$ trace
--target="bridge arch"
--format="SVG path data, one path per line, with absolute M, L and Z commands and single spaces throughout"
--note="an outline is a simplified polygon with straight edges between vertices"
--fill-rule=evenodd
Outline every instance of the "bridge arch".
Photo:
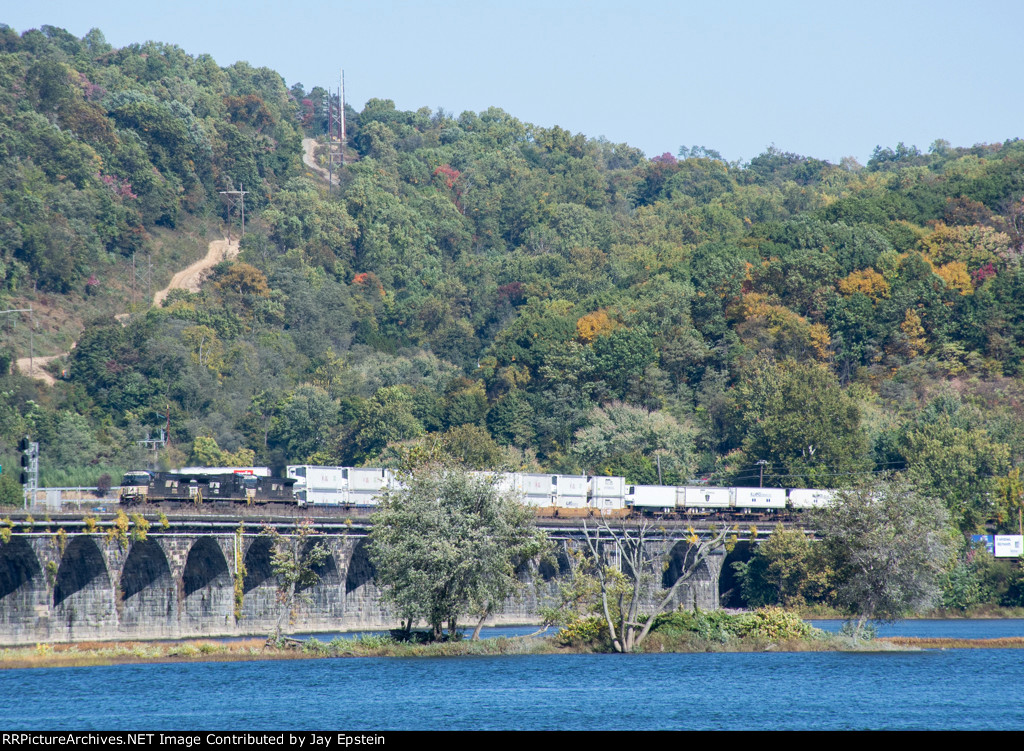
M 312 571 L 317 575 L 318 581 L 313 587 L 329 586 L 339 586 L 341 581 L 336 561 L 333 552 L 329 552 L 327 557 L 323 561 L 317 565 L 312 567 Z M 303 561 L 308 561 L 308 556 L 314 546 L 323 541 L 315 538 L 306 541 L 300 554 Z M 302 591 L 311 587 L 303 587 L 298 590 Z
M 6 543 L 0 543 L 0 626 L 4 633 L 17 633 L 23 624 L 33 622 L 37 617 L 38 612 L 48 610 L 48 592 L 42 566 L 30 542 L 24 537 L 15 535 Z
M 53 591 L 53 621 L 56 629 L 53 633 L 60 633 L 63 638 L 71 639 L 106 633 L 116 624 L 114 590 L 104 555 L 93 535 L 81 535 L 73 538 L 67 543 L 56 574 Z
M 676 595 L 675 607 L 681 606 L 693 609 L 697 604 L 709 602 L 709 596 L 717 604 L 718 572 L 717 559 L 708 556 L 699 564 L 687 583 L 681 586 Z M 684 572 L 686 568 L 693 559 L 696 552 L 695 548 L 687 540 L 680 540 L 673 545 L 667 556 L 667 564 L 662 576 L 662 586 L 667 589 L 671 587 Z
M 346 594 L 351 594 L 364 585 L 374 580 L 376 572 L 368 554 L 369 538 L 362 538 L 355 545 L 348 567 L 346 575 L 345 588 Z
M 734 548 L 725 557 L 719 579 L 719 599 L 722 607 L 737 608 L 747 607 L 747 602 L 743 596 L 740 582 L 733 567 L 733 563 L 750 561 L 756 546 L 752 541 L 745 540 L 737 542 Z
M 221 547 L 213 537 L 205 536 L 197 538 L 189 550 L 181 581 L 182 604 L 181 615 L 183 626 L 198 631 L 215 631 L 232 622 L 234 613 L 234 587 L 226 558 Z
M 155 632 L 160 635 L 174 636 L 172 629 L 175 618 L 176 589 L 170 566 L 162 546 L 155 540 L 148 539 L 133 542 L 122 569 L 118 590 L 119 598 L 120 630 L 144 629 L 147 633 Z
M 252 540 L 247 549 L 244 558 L 245 575 L 243 582 L 243 593 L 247 594 L 267 582 L 273 583 L 274 576 L 272 564 L 272 553 L 273 543 L 269 537 L 261 535 Z
M 53 605 L 59 606 L 73 596 L 89 587 L 97 587 L 110 588 L 110 578 L 103 555 L 94 538 L 87 535 L 75 537 L 67 544 L 58 569 L 54 586 Z
M 277 597 L 277 578 L 273 571 L 272 560 L 273 542 L 269 536 L 259 535 L 249 539 L 243 561 L 245 572 L 242 585 L 243 597 L 240 622 L 244 627 L 255 629 L 262 623 L 268 631 L 273 628 L 280 611 L 281 605 Z
M 16 592 L 39 575 L 42 570 L 37 557 L 26 537 L 13 536 L 8 543 L 0 544 L 0 601 Z
M 537 566 L 537 573 L 545 583 L 556 579 L 566 577 L 571 574 L 572 570 L 567 544 L 563 541 L 556 549 L 553 558 L 549 556 L 542 557 Z

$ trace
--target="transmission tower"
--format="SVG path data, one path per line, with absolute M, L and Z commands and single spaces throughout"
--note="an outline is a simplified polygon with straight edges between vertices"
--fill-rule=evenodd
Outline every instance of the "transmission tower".
M 346 129 L 345 116 L 344 73 L 341 69 L 339 77 L 339 86 L 336 96 L 332 95 L 329 90 L 325 98 L 325 106 L 327 117 L 327 165 L 329 181 L 329 193 L 333 188 L 333 176 L 335 164 L 343 167 L 345 163 Z
M 152 291 L 153 269 L 151 251 L 147 249 L 145 261 L 143 264 L 138 263 L 136 251 L 132 253 L 130 274 L 132 294 L 132 310 L 134 310 L 137 299 L 137 291 L 144 283 L 146 290 L 147 300 L 152 300 L 153 295 Z
M 338 112 L 335 120 L 338 130 L 338 138 L 340 146 L 340 164 L 344 167 L 345 159 L 346 133 L 345 112 L 344 73 L 342 68 L 339 75 L 338 106 Z

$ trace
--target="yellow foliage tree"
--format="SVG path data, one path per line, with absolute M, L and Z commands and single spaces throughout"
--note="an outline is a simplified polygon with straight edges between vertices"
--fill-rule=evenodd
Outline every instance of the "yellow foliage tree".
M 856 293 L 860 292 L 876 302 L 880 299 L 889 297 L 890 286 L 883 275 L 870 268 L 853 272 L 838 283 L 839 291 L 846 296 L 851 296 Z
M 953 261 L 935 269 L 934 273 L 942 279 L 945 283 L 947 288 L 956 290 L 962 295 L 968 295 L 972 294 L 974 290 L 970 275 L 968 271 L 966 263 L 959 261 Z
M 775 350 L 778 355 L 798 358 L 809 354 L 821 362 L 829 359 L 831 339 L 826 325 L 809 323 L 806 319 L 783 305 L 774 303 L 765 295 L 758 293 L 750 293 L 743 296 L 739 311 L 745 320 L 737 329 L 743 339 L 759 350 L 768 347 Z
M 243 447 L 234 452 L 225 451 L 219 447 L 216 439 L 206 436 L 199 436 L 194 439 L 190 461 L 199 466 L 252 466 L 255 460 L 255 451 Z
M 1024 481 L 1021 477 L 1020 467 L 1013 467 L 1005 477 L 997 478 L 997 493 L 996 497 L 997 509 L 997 521 L 1002 525 L 1012 521 L 1016 521 L 1017 527 L 1016 531 L 1024 534 Z
M 948 226 L 940 222 L 935 227 L 932 233 L 921 240 L 921 248 L 923 253 L 936 264 L 944 264 L 954 261 L 964 262 L 969 270 L 975 270 L 988 263 L 996 264 L 1008 254 L 1012 242 L 1009 236 L 990 227 L 980 225 Z
M 922 325 L 920 316 L 913 309 L 907 309 L 903 323 L 899 326 L 904 338 L 902 345 L 889 350 L 899 352 L 900 351 L 911 359 L 927 352 L 929 348 L 926 333 Z
M 579 341 L 585 344 L 591 343 L 599 336 L 609 333 L 617 327 L 617 323 L 609 317 L 605 310 L 599 310 L 588 314 L 578 319 L 576 326 Z
M 262 297 L 269 297 L 269 288 L 266 277 L 259 269 L 249 264 L 238 262 L 220 276 L 214 286 L 221 292 L 230 292 L 243 297 L 250 295 Z

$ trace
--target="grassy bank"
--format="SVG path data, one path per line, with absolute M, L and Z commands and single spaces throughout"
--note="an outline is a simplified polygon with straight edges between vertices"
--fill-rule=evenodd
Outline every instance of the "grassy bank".
M 72 644 L 40 644 L 33 647 L 14 647 L 0 649 L 0 669 L 96 666 L 121 664 L 300 659 L 328 657 L 443 657 L 448 656 L 541 654 L 580 650 L 565 650 L 548 638 L 499 638 L 476 641 L 465 640 L 423 644 L 396 641 L 388 637 L 366 636 L 349 639 L 338 638 L 326 643 L 316 640 L 282 640 L 277 643 L 262 639 L 225 642 L 206 640 L 162 642 L 87 642 Z
M 261 639 L 227 643 L 210 641 L 85 643 L 65 645 L 43 645 L 0 649 L 0 669 L 79 667 L 148 663 L 172 663 L 333 658 L 382 657 L 412 658 L 610 653 L 604 647 L 564 646 L 554 637 L 535 638 L 521 637 L 422 644 L 397 642 L 384 638 L 370 637 L 322 642 L 312 639 L 299 645 L 269 646 Z M 769 639 L 761 637 L 719 640 L 694 634 L 670 636 L 654 634 L 644 643 L 641 653 L 774 652 L 819 652 L 823 651 L 868 652 L 926 649 L 979 648 L 1024 648 L 1024 638 L 981 640 L 957 639 L 889 638 L 854 643 L 849 637 L 833 634 L 807 638 Z
M 42 645 L 0 649 L 0 669 L 93 666 L 121 664 L 363 657 L 395 657 L 404 658 L 611 653 L 606 625 L 601 618 L 580 617 L 550 636 L 502 637 L 477 641 L 463 640 L 432 642 L 399 640 L 386 635 L 364 635 L 353 638 L 336 638 L 330 641 L 282 639 L 275 642 L 262 639 L 234 641 L 199 640 L 167 642 L 102 642 Z M 875 651 L 969 648 L 1024 648 L 1024 638 L 966 639 L 896 637 L 854 640 L 848 635 L 823 632 L 802 621 L 798 615 L 776 608 L 766 608 L 749 613 L 682 611 L 659 616 L 639 651 L 646 653 Z

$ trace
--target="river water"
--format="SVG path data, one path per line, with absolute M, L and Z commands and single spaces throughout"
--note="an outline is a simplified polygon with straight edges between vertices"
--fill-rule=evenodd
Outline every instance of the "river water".
M 955 649 L 913 652 L 608 655 L 567 655 L 399 659 L 330 659 L 256 662 L 128 665 L 108 667 L 14 670 L 0 672 L 0 715 L 4 729 L 253 730 L 489 729 L 578 730 L 735 729 L 1024 729 L 1024 651 Z M 979 638 L 1024 635 L 1023 621 L 910 621 L 880 629 L 881 636 L 895 629 L 904 635 Z

